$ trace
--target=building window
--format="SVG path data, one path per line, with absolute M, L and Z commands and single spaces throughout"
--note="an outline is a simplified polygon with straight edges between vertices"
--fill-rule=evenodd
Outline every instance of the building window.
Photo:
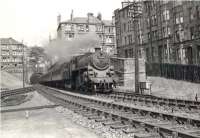
M 181 51 L 178 47 L 178 49 L 176 49 L 176 63 L 180 63 L 181 59 Z
M 154 62 L 156 58 L 156 51 L 155 47 L 152 47 L 152 61 Z
M 191 33 L 190 38 L 190 39 L 194 39 L 194 27 L 191 27 L 190 30 L 190 35 Z
M 71 31 L 74 31 L 74 25 L 72 23 L 71 27 Z
M 128 21 L 128 33 L 130 30 L 130 21 Z
M 65 31 L 71 31 L 71 25 L 69 24 L 67 24 L 65 28 Z
M 80 24 L 79 26 L 78 24 L 78 31 L 80 32 L 84 32 L 85 30 L 84 25 Z
M 126 24 L 125 22 L 123 28 L 124 26 L 124 32 L 126 32 Z
M 69 38 L 74 38 L 74 35 L 73 34 L 69 34 Z
M 129 44 L 132 44 L 132 35 L 128 35 L 128 38 Z
M 189 47 L 185 49 L 185 55 L 186 63 L 188 64 L 192 64 L 193 63 L 192 56 L 192 47 Z
M 164 38 L 169 36 L 171 34 L 170 29 L 170 27 L 163 27 L 162 30 L 162 34 Z
M 154 15 L 151 17 L 152 23 L 153 26 L 157 25 L 157 17 L 158 16 Z
M 171 34 L 170 27 L 167 27 L 167 32 L 169 36 Z
M 196 6 L 196 14 L 198 20 L 200 17 L 200 7 L 198 6 Z
M 89 25 L 87 23 L 86 27 L 86 31 L 89 32 Z
M 148 35 L 148 39 L 149 41 L 151 37 L 151 33 L 149 31 Z
M 200 64 L 200 46 L 198 46 L 197 49 L 197 64 Z
M 163 46 L 162 45 L 158 47 L 158 60 L 161 64 L 163 61 L 163 55 L 164 57 L 163 52 Z
M 12 50 L 16 50 L 18 48 L 14 45 L 12 45 Z
M 180 41 L 180 36 L 179 31 L 177 31 L 175 32 L 175 36 L 176 40 L 175 38 L 176 42 L 178 42 Z
M 164 10 L 163 13 L 163 21 L 165 21 L 169 20 L 170 16 L 169 15 L 169 10 Z
M 162 33 L 164 38 L 168 36 L 167 35 L 166 27 L 163 27 L 162 29 Z
M 127 37 L 125 35 L 124 39 L 125 37 L 125 45 L 127 45 Z
M 189 15 L 189 19 L 191 22 L 194 18 L 194 15 L 192 11 L 192 8 L 190 8 L 188 9 Z
M 101 32 L 102 30 L 102 28 L 99 24 L 97 27 L 96 25 L 96 30 L 97 32 Z M 105 29 L 106 31 L 108 30 L 106 29 Z
M 200 25 L 198 25 L 197 28 L 196 38 L 200 38 Z
M 167 59 L 168 55 L 168 51 L 166 43 L 164 46 L 164 58 Z
M 156 30 L 152 32 L 154 34 L 152 35 L 154 40 L 157 40 L 158 38 L 158 31 Z
M 128 58 L 128 50 L 125 50 L 125 58 Z
M 150 19 L 148 18 L 146 19 L 147 27 L 147 28 L 150 27 Z
M 183 23 L 183 12 L 179 12 L 175 14 L 175 23 L 178 24 Z
M 147 63 L 150 59 L 150 55 L 149 48 L 146 48 L 146 57 Z

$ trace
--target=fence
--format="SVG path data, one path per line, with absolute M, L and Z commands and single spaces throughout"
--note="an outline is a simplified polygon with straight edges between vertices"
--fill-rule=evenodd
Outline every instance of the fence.
M 146 63 L 146 72 L 147 76 L 159 76 L 172 79 L 188 81 L 198 83 L 200 83 L 200 66 L 194 65 L 183 65 L 177 64 L 159 63 Z

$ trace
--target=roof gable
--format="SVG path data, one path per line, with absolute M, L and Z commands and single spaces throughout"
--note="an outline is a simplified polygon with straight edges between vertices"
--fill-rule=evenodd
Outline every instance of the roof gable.
M 0 38 L 0 44 L 5 45 L 19 45 L 23 44 L 19 42 L 10 37 L 11 38 Z

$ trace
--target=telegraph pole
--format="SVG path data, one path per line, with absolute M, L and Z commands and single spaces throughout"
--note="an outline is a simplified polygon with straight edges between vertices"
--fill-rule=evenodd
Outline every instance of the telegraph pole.
M 140 90 L 139 85 L 139 63 L 138 48 L 139 44 L 138 39 L 139 21 L 140 17 L 141 17 L 142 11 L 141 3 L 140 2 L 136 2 L 134 1 L 130 3 L 132 4 L 130 5 L 129 6 L 129 16 L 132 21 L 133 19 L 134 25 L 133 23 L 134 27 L 134 31 L 135 43 L 134 49 L 135 47 L 134 51 L 135 59 L 135 93 L 139 93 Z
M 138 93 L 139 93 L 139 60 L 138 57 L 139 59 L 138 54 L 138 37 L 137 39 L 138 35 L 137 31 L 139 30 L 137 30 L 139 26 L 138 24 L 138 20 L 136 19 L 134 22 L 134 28 L 135 42 L 135 54 L 134 52 L 135 58 L 135 92 Z
M 23 70 L 22 74 L 23 78 L 23 89 L 25 86 L 25 74 L 24 61 L 24 46 L 22 41 L 23 54 L 22 57 L 22 64 Z

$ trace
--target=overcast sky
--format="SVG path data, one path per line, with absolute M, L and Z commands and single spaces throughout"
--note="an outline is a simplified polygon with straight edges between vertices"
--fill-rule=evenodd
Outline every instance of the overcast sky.
M 86 17 L 88 12 L 92 12 L 96 16 L 98 12 L 101 12 L 103 19 L 111 19 L 113 14 L 114 10 L 121 7 L 121 0 L 0 0 L 0 38 L 11 37 L 19 41 L 22 41 L 26 44 L 30 46 L 35 45 L 40 45 L 44 43 L 48 40 L 50 33 L 54 37 L 56 37 L 57 19 L 57 15 L 61 13 L 62 20 L 66 20 L 70 18 L 70 14 L 72 9 L 74 10 L 74 17 L 78 16 L 81 17 L 81 16 Z

